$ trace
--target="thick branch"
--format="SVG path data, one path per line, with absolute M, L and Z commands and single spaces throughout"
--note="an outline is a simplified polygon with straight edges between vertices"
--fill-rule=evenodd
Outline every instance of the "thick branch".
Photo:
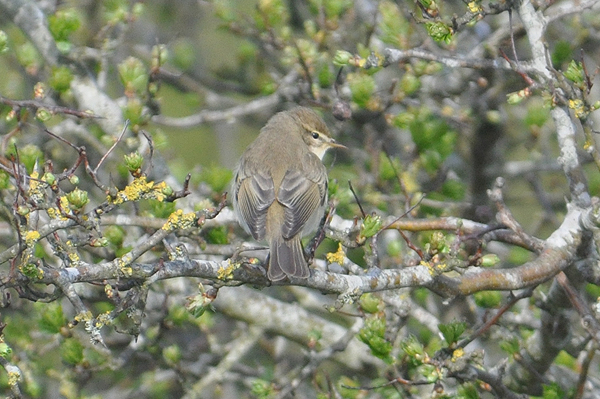
M 47 63 L 54 66 L 58 61 L 59 53 L 54 40 L 47 26 L 47 22 L 44 14 L 35 1 L 27 0 L 0 0 L 0 10 L 4 15 L 9 17 L 30 39 L 39 51 Z
M 259 321 L 258 326 L 303 345 L 308 345 L 313 331 L 321 332 L 319 343 L 324 349 L 334 345 L 345 335 L 347 329 L 337 324 L 310 313 L 297 304 L 286 303 L 265 295 L 258 291 L 243 287 L 229 288 L 220 288 L 217 298 L 213 303 L 217 310 L 237 320 L 242 320 L 253 324 Z M 365 364 L 379 364 L 378 360 L 369 355 L 367 347 L 356 339 L 351 339 L 345 351 L 333 355 L 336 359 L 351 368 L 360 369 Z

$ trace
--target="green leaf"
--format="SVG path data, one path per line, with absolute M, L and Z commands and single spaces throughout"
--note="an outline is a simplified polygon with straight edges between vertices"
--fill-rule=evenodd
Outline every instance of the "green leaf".
M 62 359 L 67 363 L 71 365 L 75 365 L 80 364 L 83 360 L 83 346 L 80 341 L 75 338 L 67 338 L 61 346 L 61 351 L 60 351 Z
M 9 49 L 9 43 L 8 36 L 5 31 L 1 30 L 0 31 L 0 54 L 2 54 L 8 51 Z
M 585 78 L 583 67 L 582 63 L 572 60 L 569 64 L 566 71 L 564 72 L 564 76 L 568 79 L 575 83 L 576 85 L 581 86 L 584 84 Z
M 10 346 L 4 342 L 0 342 L 0 357 L 5 358 L 3 359 L 8 359 L 12 353 L 12 350 Z
M 276 392 L 274 388 L 270 382 L 262 379 L 254 379 L 251 384 L 251 392 L 253 396 L 257 398 L 262 399 L 272 398 Z
M 140 203 L 140 209 L 144 211 L 143 214 L 149 214 L 157 218 L 168 218 L 176 210 L 176 206 L 175 202 L 171 202 L 161 201 L 154 199 L 148 199 Z
M 561 399 L 567 397 L 568 397 L 565 393 L 560 387 L 557 383 L 553 382 L 552 384 L 546 385 L 543 386 L 543 393 L 542 398 L 545 399 Z
M 376 313 L 380 311 L 383 306 L 383 301 L 372 293 L 365 293 L 360 297 L 359 302 L 362 310 L 367 313 Z
M 457 179 L 450 179 L 445 181 L 442 187 L 441 192 L 444 196 L 452 200 L 464 200 L 467 190 L 464 182 Z
M 125 91 L 129 93 L 136 93 L 140 95 L 145 93 L 147 88 L 149 76 L 145 66 L 142 61 L 137 58 L 130 56 L 118 65 L 118 70 L 121 81 L 125 87 Z
M 435 41 L 442 42 L 442 41 L 448 44 L 452 41 L 453 35 L 453 31 L 451 27 L 442 22 L 426 22 L 425 26 L 430 37 L 432 37 Z
M 273 28 L 281 27 L 287 25 L 289 17 L 289 12 L 286 4 L 288 3 L 282 0 L 259 0 L 257 6 L 256 5 L 255 22 L 257 27 L 262 30 L 266 30 Z
M 457 390 L 458 395 L 456 399 L 480 399 L 480 396 L 477 390 L 477 389 L 473 383 L 467 383 L 460 385 Z
M 573 57 L 572 50 L 572 45 L 570 41 L 564 40 L 560 40 L 555 43 L 554 50 L 551 55 L 552 65 L 557 69 L 561 68 L 563 64 Z
M 411 26 L 402 13 L 397 5 L 390 1 L 382 1 L 379 5 L 379 13 L 381 18 L 378 24 L 378 28 L 381 33 L 379 37 L 384 43 L 403 49 L 409 48 L 409 36 L 411 32 Z
M 481 257 L 481 266 L 484 267 L 491 267 L 497 265 L 500 261 L 500 259 L 497 254 L 487 254 Z
M 479 306 L 485 308 L 495 308 L 499 306 L 502 302 L 503 297 L 499 291 L 481 291 L 474 294 L 475 303 Z
M 372 214 L 374 215 L 367 215 L 363 221 L 360 230 L 360 236 L 365 238 L 369 238 L 373 236 L 378 233 L 381 229 L 382 225 L 382 219 L 380 216 Z
M 182 354 L 181 349 L 178 345 L 174 344 L 163 349 L 162 354 L 162 355 L 166 362 L 170 365 L 174 365 L 178 364 L 182 357 Z
M 81 209 L 89 202 L 88 193 L 76 187 L 74 190 L 66 194 L 66 197 L 69 203 L 72 208 L 77 210 Z
M 41 318 L 38 323 L 41 330 L 48 333 L 53 334 L 59 333 L 62 327 L 66 325 L 67 323 L 66 317 L 64 316 L 62 306 L 56 302 L 50 303 L 36 303 L 36 307 L 40 313 Z
M 361 108 L 366 108 L 368 103 L 372 96 L 375 91 L 376 86 L 375 81 L 373 77 L 367 74 L 358 72 L 359 73 L 354 73 L 348 74 L 347 79 L 352 96 L 352 100 Z
M 385 152 L 381 151 L 379 157 L 379 169 L 378 173 L 379 175 L 379 179 L 383 181 L 389 181 L 387 180 L 397 181 L 398 175 L 402 169 L 402 165 L 400 161 L 397 157 L 390 157 L 386 156 Z
M 385 339 L 385 329 L 386 323 L 384 318 L 378 317 L 371 317 L 366 319 L 364 327 L 359 332 L 358 337 L 361 341 L 368 345 L 373 355 L 391 364 L 393 360 L 390 355 L 392 350 L 392 344 Z
M 410 72 L 406 72 L 403 76 L 400 82 L 400 88 L 406 95 L 410 95 L 416 92 L 421 86 L 421 81 L 414 73 Z
M 426 354 L 423 345 L 419 342 L 415 336 L 411 335 L 400 343 L 400 347 L 405 354 L 412 359 L 417 361 L 417 363 L 421 363 L 424 358 Z
M 544 125 L 549 118 L 550 114 L 549 109 L 542 104 L 538 103 L 533 103 L 528 107 L 527 114 L 524 120 L 527 126 L 536 126 L 540 127 Z
M 512 355 L 516 354 L 520 351 L 520 347 L 519 340 L 515 337 L 511 337 L 511 338 L 500 342 L 500 348 L 504 351 Z
M 81 21 L 75 8 L 68 8 L 59 10 L 48 18 L 48 28 L 56 41 L 66 41 L 69 39 L 69 35 L 78 29 L 81 25 Z
M 450 345 L 458 341 L 460 337 L 465 331 L 467 327 L 467 323 L 465 322 L 454 321 L 446 324 L 439 324 L 438 328 L 441 332 L 446 342 Z
M 129 4 L 127 0 L 106 0 L 102 2 L 103 10 L 103 17 L 109 24 L 114 25 L 120 22 L 125 22 L 127 18 L 128 14 Z
M 8 146 L 6 154 L 8 158 L 16 158 L 18 152 L 19 159 L 26 169 L 28 174 L 32 173 L 36 162 L 39 166 L 44 163 L 44 154 L 40 148 L 33 144 L 26 144 L 25 146 L 16 148 L 15 146 L 11 145 Z
M 348 65 L 349 61 L 353 58 L 353 56 L 350 52 L 341 50 L 338 50 L 335 55 L 332 61 L 335 66 L 339 67 L 343 66 Z
M 108 242 L 118 248 L 122 246 L 125 236 L 125 230 L 121 226 L 115 225 L 110 225 L 105 228 L 103 232 L 103 236 L 110 241 Z
M 360 399 L 364 397 L 359 388 L 360 388 L 362 384 L 356 377 L 352 378 L 345 376 L 341 376 L 337 383 L 337 387 L 340 393 L 344 399 Z
M 67 91 L 70 87 L 71 82 L 73 79 L 73 75 L 69 67 L 65 66 L 60 66 L 58 67 L 53 67 L 51 75 L 48 82 L 51 88 L 61 93 Z
M 428 109 L 419 109 L 414 116 L 414 118 L 408 125 L 412 138 L 420 153 L 430 150 L 439 154 L 441 160 L 443 160 L 454 151 L 457 135 L 444 120 L 434 115 Z
M 206 233 L 206 238 L 207 242 L 211 244 L 224 245 L 229 243 L 228 230 L 227 226 L 220 226 L 210 229 Z
M 129 154 L 124 155 L 124 159 L 125 165 L 130 172 L 134 172 L 139 170 L 143 164 L 144 160 L 143 156 L 137 151 L 136 151 Z

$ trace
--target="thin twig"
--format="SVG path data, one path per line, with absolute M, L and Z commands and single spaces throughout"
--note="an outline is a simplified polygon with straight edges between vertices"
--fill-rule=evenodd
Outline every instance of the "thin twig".
M 490 327 L 496 323 L 504 313 L 509 310 L 512 306 L 522 299 L 531 297 L 535 288 L 536 287 L 532 287 L 525 290 L 518 295 L 511 294 L 508 302 L 504 305 L 488 320 L 467 338 L 463 340 L 459 343 L 457 345 L 458 348 L 463 348 L 487 331 Z
M 109 155 L 114 149 L 117 145 L 122 139 L 129 125 L 130 121 L 126 120 L 124 124 L 124 126 L 119 136 L 105 154 L 103 155 L 95 169 L 93 170 L 93 174 L 95 175 L 102 164 Z
M 351 191 L 359 208 L 363 219 L 366 218 L 366 214 L 356 193 L 354 189 L 350 180 L 348 180 L 348 184 Z

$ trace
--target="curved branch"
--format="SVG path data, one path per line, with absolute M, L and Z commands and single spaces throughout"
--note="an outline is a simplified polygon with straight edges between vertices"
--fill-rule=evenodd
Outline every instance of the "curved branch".
M 437 278 L 431 288 L 447 295 L 466 295 L 485 290 L 514 290 L 536 285 L 548 280 L 570 265 L 576 257 L 576 252 L 581 240 L 583 230 L 580 225 L 580 220 L 582 216 L 582 209 L 572 207 L 565 218 L 562 224 L 546 241 L 546 247 L 535 260 L 526 263 L 518 267 L 509 269 L 494 269 L 470 268 L 462 277 L 454 278 L 443 276 Z
M 162 115 L 155 115 L 152 119 L 156 124 L 180 128 L 190 128 L 205 123 L 211 122 L 228 121 L 243 116 L 256 113 L 276 106 L 280 101 L 280 96 L 277 92 L 268 96 L 259 98 L 255 100 L 223 110 L 203 110 L 198 113 L 189 116 L 176 118 Z
M 282 98 L 294 97 L 298 94 L 299 90 L 295 83 L 298 76 L 296 72 L 292 71 L 282 79 L 278 90 L 273 94 L 255 99 L 239 105 L 223 110 L 203 110 L 196 114 L 180 118 L 168 117 L 161 115 L 155 115 L 152 120 L 158 124 L 180 128 L 187 128 L 210 122 L 229 121 L 239 117 L 252 114 L 272 108 L 281 102 Z

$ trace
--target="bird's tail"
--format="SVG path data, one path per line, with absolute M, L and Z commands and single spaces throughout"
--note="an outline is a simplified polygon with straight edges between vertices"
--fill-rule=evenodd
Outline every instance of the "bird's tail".
M 274 239 L 270 241 L 270 253 L 268 273 L 268 277 L 270 281 L 278 281 L 282 280 L 287 276 L 297 278 L 306 278 L 310 276 L 310 271 L 307 263 L 304 258 L 301 242 L 299 237 L 293 237 L 292 239 L 286 240 L 282 238 Z

